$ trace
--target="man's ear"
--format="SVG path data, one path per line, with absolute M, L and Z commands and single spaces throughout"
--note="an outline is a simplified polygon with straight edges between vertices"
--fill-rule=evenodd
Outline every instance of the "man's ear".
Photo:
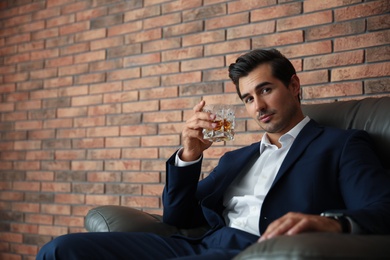
M 292 87 L 293 94 L 297 96 L 301 95 L 300 94 L 300 82 L 299 78 L 295 73 L 291 78 L 290 82 L 290 86 Z

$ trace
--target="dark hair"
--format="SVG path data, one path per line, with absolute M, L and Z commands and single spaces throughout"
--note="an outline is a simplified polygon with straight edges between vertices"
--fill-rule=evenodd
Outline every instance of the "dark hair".
M 246 76 L 253 70 L 260 65 L 267 63 L 271 65 L 272 73 L 273 76 L 278 79 L 279 79 L 287 88 L 289 84 L 292 76 L 296 73 L 295 69 L 289 60 L 282 54 L 278 50 L 274 49 L 267 50 L 261 49 L 255 49 L 237 58 L 236 63 L 232 63 L 229 67 L 229 76 L 235 85 L 237 93 L 241 99 L 241 94 L 239 88 L 239 78 Z

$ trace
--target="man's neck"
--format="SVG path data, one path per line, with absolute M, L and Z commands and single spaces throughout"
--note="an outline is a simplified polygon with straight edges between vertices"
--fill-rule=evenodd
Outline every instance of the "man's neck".
M 296 120 L 292 121 L 294 123 L 291 123 L 289 127 L 286 127 L 283 131 L 276 133 L 268 133 L 267 131 L 267 136 L 271 144 L 275 145 L 279 148 L 282 146 L 280 142 L 279 141 L 281 136 L 282 136 L 290 131 L 300 123 L 304 120 L 305 117 L 302 113 L 302 116 L 298 117 Z

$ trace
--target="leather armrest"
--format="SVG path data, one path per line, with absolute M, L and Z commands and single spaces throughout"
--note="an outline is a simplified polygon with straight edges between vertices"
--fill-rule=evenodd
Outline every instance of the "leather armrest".
M 324 233 L 307 233 L 291 236 L 282 236 L 267 240 L 250 246 L 234 258 L 234 260 L 247 260 L 254 259 L 258 260 L 281 259 L 332 259 L 388 259 L 390 255 L 390 236 L 386 235 L 356 235 L 346 234 Z
M 198 237 L 205 233 L 208 229 L 208 227 L 201 227 L 193 229 L 179 229 L 173 226 L 163 223 L 160 215 L 151 214 L 132 208 L 123 206 L 107 205 L 105 206 L 101 206 L 91 209 L 86 216 L 85 221 L 85 227 L 87 231 L 92 232 L 149 232 L 165 236 L 169 236 L 175 234 L 179 234 L 191 237 Z
M 177 228 L 166 224 L 162 223 L 161 216 L 151 214 L 132 208 L 121 206 L 108 205 L 106 206 L 101 206 L 90 210 L 87 215 L 85 221 L 85 228 L 90 232 L 151 232 L 162 235 L 170 235 L 177 232 Z

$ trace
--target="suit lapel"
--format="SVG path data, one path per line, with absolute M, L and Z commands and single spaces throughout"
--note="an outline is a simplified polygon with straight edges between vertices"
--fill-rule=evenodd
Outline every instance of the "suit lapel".
M 208 203 L 212 204 L 217 202 L 221 197 L 225 191 L 237 176 L 241 175 L 243 171 L 249 169 L 259 155 L 259 143 L 255 143 L 251 145 L 235 151 L 229 156 L 233 156 L 234 160 L 230 160 L 230 163 L 220 164 L 218 170 L 218 174 L 223 177 L 218 179 L 220 180 L 213 193 L 212 193 L 207 197 Z
M 323 130 L 314 120 L 310 120 L 298 135 L 291 147 L 284 160 L 275 178 L 271 187 L 272 188 L 277 182 L 287 171 L 298 159 L 308 146 Z
M 221 200 L 225 191 L 237 176 L 241 175 L 242 171 L 247 168 L 249 163 L 253 162 L 253 158 L 257 155 L 257 159 L 259 155 L 259 143 L 255 143 L 248 147 L 243 148 L 233 152 L 228 156 L 232 156 L 236 159 L 231 160 L 224 164 L 220 164 L 217 169 L 218 173 L 221 177 L 218 182 L 213 192 L 206 197 L 201 203 L 205 217 L 210 226 L 215 227 L 219 227 L 224 225 L 224 221 L 222 217 L 223 206 Z
M 222 186 L 229 186 L 232 181 L 238 176 L 239 176 L 244 169 L 250 168 L 253 163 L 254 163 L 254 159 L 258 158 L 260 154 L 259 143 L 255 143 L 248 147 L 243 149 L 238 150 L 235 156 L 237 160 L 233 160 L 231 161 L 235 164 L 229 164 L 224 170 L 226 173 L 226 177 L 223 182 Z

